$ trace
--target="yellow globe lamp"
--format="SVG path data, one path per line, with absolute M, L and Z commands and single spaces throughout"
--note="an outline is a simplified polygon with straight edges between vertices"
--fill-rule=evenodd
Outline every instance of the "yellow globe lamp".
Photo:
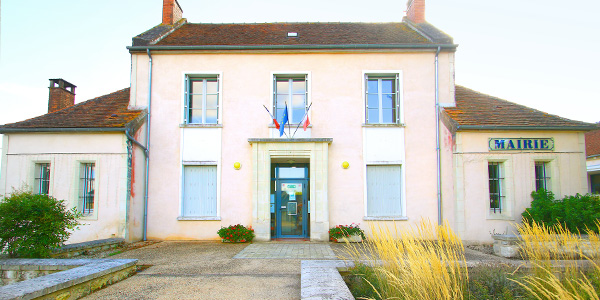
M 241 167 L 241 163 L 239 162 L 235 162 L 234 164 L 234 168 L 237 170 L 239 170 Z
M 344 169 L 348 169 L 349 167 L 349 163 L 346 161 L 345 160 L 342 164 L 342 166 Z

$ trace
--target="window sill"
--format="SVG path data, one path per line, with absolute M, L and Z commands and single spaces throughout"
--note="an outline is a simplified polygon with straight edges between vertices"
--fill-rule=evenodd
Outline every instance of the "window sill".
M 80 220 L 91 221 L 97 221 L 98 219 L 99 218 L 95 215 L 91 214 L 89 215 L 83 215 L 80 219 Z
M 220 217 L 216 216 L 180 216 L 176 219 L 179 221 L 220 221 L 221 219 Z
M 406 127 L 406 124 L 402 123 L 396 124 L 370 124 L 364 123 L 363 122 L 362 127 L 403 127 L 401 128 Z
M 221 128 L 224 126 L 221 124 L 180 124 L 179 127 L 182 128 Z
M 408 219 L 408 217 L 402 216 L 390 216 L 372 217 L 368 217 L 366 216 L 362 218 L 365 221 L 407 221 Z
M 298 125 L 298 124 L 294 124 L 290 125 L 286 124 L 285 127 L 286 128 L 290 128 L 295 129 Z M 268 127 L 271 128 L 275 128 L 277 127 L 273 124 L 269 124 Z M 300 124 L 301 125 L 297 128 L 299 129 L 303 128 L 303 124 Z M 306 127 L 308 128 L 312 128 L 312 124 L 311 124 Z
M 512 213 L 508 212 L 498 213 L 489 212 L 486 218 L 488 220 L 499 220 L 510 221 L 514 221 L 514 218 L 512 217 Z

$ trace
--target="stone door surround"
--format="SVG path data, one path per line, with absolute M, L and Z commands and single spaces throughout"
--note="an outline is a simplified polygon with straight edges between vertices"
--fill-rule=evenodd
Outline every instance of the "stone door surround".
M 270 207 L 271 163 L 273 159 L 309 159 L 309 180 L 310 191 L 309 195 L 310 205 L 310 241 L 328 241 L 329 220 L 328 203 L 328 147 L 332 142 L 333 138 L 301 138 L 291 139 L 269 138 L 252 138 L 248 140 L 252 147 L 252 225 L 255 231 L 257 241 L 267 241 L 271 240 L 270 219 Z

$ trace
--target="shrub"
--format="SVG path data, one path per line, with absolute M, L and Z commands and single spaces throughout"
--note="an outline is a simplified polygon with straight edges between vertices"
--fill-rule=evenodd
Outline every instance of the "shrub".
M 358 235 L 362 237 L 362 239 L 365 239 L 364 231 L 360 228 L 358 224 L 351 223 L 353 224 L 349 225 L 338 225 L 335 227 L 330 229 L 329 232 L 329 237 L 330 241 L 334 241 L 334 242 L 344 237 L 348 237 L 352 235 Z
M 29 192 L 17 191 L 0 202 L 0 248 L 7 252 L 10 257 L 49 257 L 53 249 L 58 247 L 69 238 L 72 229 L 77 228 L 79 214 L 74 210 L 67 210 L 64 202 L 47 195 L 35 195 Z
M 236 225 L 231 225 L 227 227 L 221 227 L 217 232 L 223 241 L 232 242 L 251 242 L 255 236 L 254 231 L 251 227 L 247 228 L 242 225 L 238 224 Z
M 535 222 L 548 227 L 552 227 L 558 224 L 563 224 L 567 230 L 573 233 L 585 232 L 588 227 L 598 234 L 595 222 L 600 219 L 600 199 L 590 194 L 582 195 L 568 196 L 559 200 L 555 200 L 552 192 L 541 190 L 532 193 L 532 198 L 531 207 L 526 209 L 522 215 L 524 221 L 530 225 Z

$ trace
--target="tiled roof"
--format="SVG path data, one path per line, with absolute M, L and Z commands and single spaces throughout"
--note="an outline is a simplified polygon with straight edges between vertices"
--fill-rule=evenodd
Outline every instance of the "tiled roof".
M 531 130 L 537 129 L 544 130 L 590 130 L 594 129 L 596 125 L 594 124 L 571 120 L 554 115 L 488 95 L 457 85 L 455 91 L 456 107 L 443 108 L 458 130 L 463 129 L 508 129 Z
M 102 129 L 111 128 L 123 128 L 142 114 L 142 110 L 128 110 L 130 91 L 129 87 L 121 90 L 83 102 L 77 104 L 52 113 L 48 113 L 40 116 L 23 121 L 0 126 L 0 133 L 17 130 L 22 131 L 27 131 L 27 129 L 37 129 L 50 128 L 54 129 L 69 128 L 98 128 Z
M 284 45 L 409 45 L 420 44 L 424 45 L 440 43 L 448 44 L 452 42 L 451 37 L 431 26 L 423 28 L 403 22 L 396 23 L 270 23 L 248 24 L 196 24 L 188 23 L 184 24 L 162 37 L 150 42 L 141 42 L 140 38 L 151 35 L 146 32 L 133 39 L 133 46 L 142 46 L 150 44 L 157 46 L 247 46 Z M 288 32 L 296 32 L 298 37 L 288 37 Z
M 600 130 L 596 130 L 585 133 L 586 151 L 586 155 L 589 156 L 600 155 Z

